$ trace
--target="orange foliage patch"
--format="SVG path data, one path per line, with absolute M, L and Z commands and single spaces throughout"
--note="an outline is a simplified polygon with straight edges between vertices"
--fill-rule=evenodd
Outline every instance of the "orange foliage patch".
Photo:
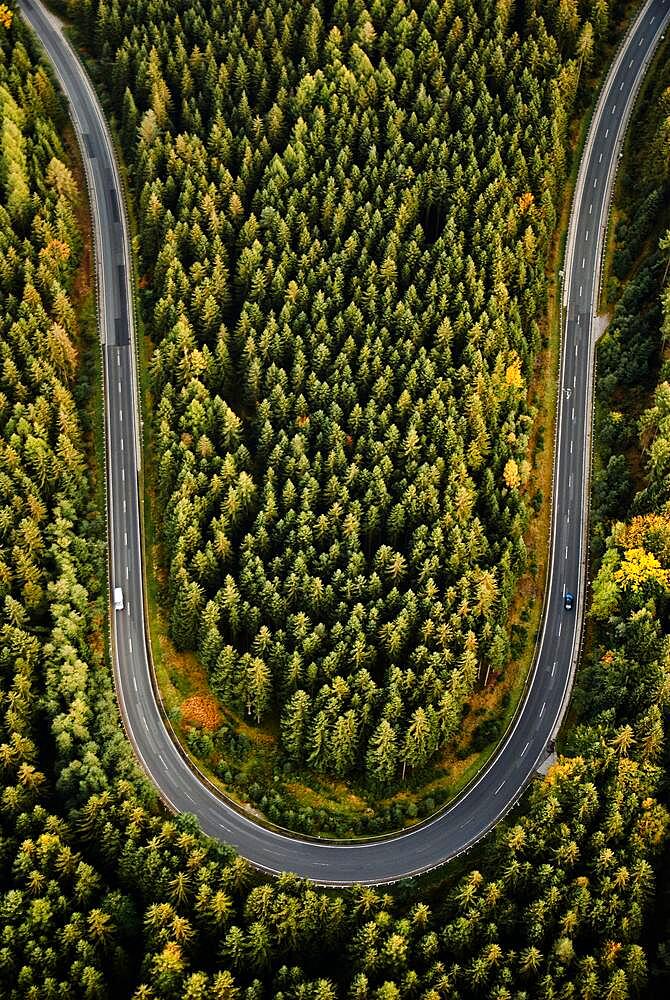
M 221 713 L 215 700 L 211 697 L 200 695 L 195 695 L 184 700 L 180 706 L 184 723 L 215 731 L 221 724 Z
M 533 205 L 534 201 L 534 196 L 532 192 L 527 192 L 518 197 L 518 205 L 519 209 L 522 214 L 527 212 Z

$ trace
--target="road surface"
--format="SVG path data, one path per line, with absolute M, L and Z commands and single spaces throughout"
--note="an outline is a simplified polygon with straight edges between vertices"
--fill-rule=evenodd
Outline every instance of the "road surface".
M 584 602 L 595 330 L 594 319 L 607 214 L 620 148 L 636 91 L 670 15 L 670 0 L 647 0 L 612 65 L 595 113 L 577 181 L 566 256 L 564 287 L 564 330 L 561 360 L 552 514 L 551 556 L 544 615 L 533 668 L 520 709 L 498 752 L 457 801 L 431 820 L 401 834 L 367 842 L 337 844 L 300 839 L 260 825 L 212 792 L 187 764 L 164 722 L 154 690 L 145 629 L 138 476 L 140 435 L 127 225 L 113 148 L 98 101 L 78 59 L 61 32 L 59 22 L 36 0 L 19 0 L 23 15 L 39 36 L 68 99 L 85 164 L 93 220 L 100 333 L 103 355 L 107 463 L 110 587 L 123 587 L 125 608 L 112 614 L 112 648 L 116 686 L 124 725 L 141 764 L 171 810 L 195 813 L 205 833 L 233 845 L 256 866 L 271 872 L 290 870 L 325 884 L 384 883 L 429 870 L 462 853 L 484 836 L 516 801 L 547 755 L 565 711 L 579 652 Z M 577 596 L 574 611 L 563 609 L 566 589 Z

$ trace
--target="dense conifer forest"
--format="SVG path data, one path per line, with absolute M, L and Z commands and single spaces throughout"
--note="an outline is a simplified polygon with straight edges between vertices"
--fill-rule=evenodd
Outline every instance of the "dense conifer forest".
M 158 518 L 166 564 L 171 636 L 179 649 L 198 649 L 216 695 L 254 721 L 278 717 L 285 758 L 334 775 L 362 774 L 382 788 L 427 761 L 459 731 L 463 706 L 478 679 L 502 671 L 510 658 L 508 609 L 527 558 L 523 535 L 539 497 L 527 495 L 533 410 L 528 398 L 546 310 L 546 259 L 566 172 L 566 127 L 580 86 L 618 11 L 601 0 L 540 3 L 402 0 L 272 3 L 73 0 L 67 7 L 103 61 L 137 200 L 141 273 L 152 356 Z
M 202 837 L 190 816 L 168 817 L 137 771 L 117 715 L 102 634 L 107 605 L 104 524 L 95 447 L 97 342 L 80 315 L 80 284 L 88 269 L 75 162 L 62 141 L 66 120 L 55 86 L 10 5 L 0 5 L 0 774 L 0 996 L 15 1000 L 103 998 L 145 1000 L 438 1000 L 442 998 L 624 998 L 638 994 L 670 953 L 650 915 L 668 834 L 665 734 L 670 683 L 667 634 L 670 584 L 670 392 L 662 348 L 670 327 L 669 236 L 657 241 L 650 210 L 633 256 L 614 265 L 623 293 L 599 360 L 599 458 L 605 471 L 612 456 L 624 456 L 629 470 L 629 494 L 604 497 L 593 605 L 591 651 L 581 674 L 564 752 L 545 780 L 536 782 L 525 805 L 441 884 L 325 893 L 289 875 L 265 885 L 235 853 Z M 634 174 L 640 200 L 667 195 L 668 94 L 660 90 L 644 133 L 649 167 Z M 625 348 L 641 367 L 639 382 L 654 398 L 639 397 L 639 444 L 620 416 L 630 367 L 619 362 Z M 207 340 L 182 351 L 185 369 L 208 358 Z M 240 401 L 240 442 L 251 441 L 252 404 Z M 640 219 L 636 202 L 623 226 Z M 629 234 L 623 228 L 618 246 L 623 255 Z

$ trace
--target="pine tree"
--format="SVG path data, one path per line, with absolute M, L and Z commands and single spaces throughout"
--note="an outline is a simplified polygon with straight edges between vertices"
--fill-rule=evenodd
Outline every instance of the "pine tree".
M 398 755 L 396 733 L 388 720 L 382 720 L 370 740 L 366 761 L 368 772 L 377 780 L 382 783 L 392 780 L 396 772 Z

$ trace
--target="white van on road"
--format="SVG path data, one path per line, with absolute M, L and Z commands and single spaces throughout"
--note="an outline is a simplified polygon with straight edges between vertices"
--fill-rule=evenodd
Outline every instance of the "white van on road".
M 123 610 L 124 606 L 123 590 L 119 587 L 115 587 L 113 593 L 114 608 L 116 612 L 117 611 Z

